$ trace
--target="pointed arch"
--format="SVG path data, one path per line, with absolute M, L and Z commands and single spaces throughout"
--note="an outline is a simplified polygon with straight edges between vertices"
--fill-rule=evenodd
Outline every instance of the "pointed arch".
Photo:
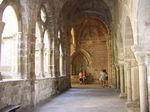
M 71 58 L 71 62 L 72 62 L 74 58 L 79 54 L 77 53 L 82 53 L 86 58 L 88 61 L 88 65 L 91 65 L 92 63 L 91 54 L 85 50 L 83 49 L 79 49 L 79 50 L 72 54 Z
M 18 58 L 19 60 L 18 56 L 19 57 L 18 47 L 20 35 L 18 32 L 19 32 L 19 25 L 17 15 L 15 10 L 13 6 L 9 5 L 4 9 L 4 11 L 2 16 L 2 20 L 5 24 L 4 29 L 2 35 L 1 53 L 1 68 L 2 72 L 1 70 L 3 77 L 4 75 L 4 79 L 7 78 L 18 78 L 21 76 L 18 76 L 19 69 Z
M 72 75 L 76 75 L 82 70 L 88 71 L 88 67 L 92 64 L 91 56 L 86 50 L 82 49 L 79 50 L 72 55 L 71 57 L 72 57 L 71 61 L 72 65 Z
M 125 57 L 124 55 L 125 59 L 135 59 L 134 53 L 132 52 L 131 48 L 134 44 L 133 31 L 131 22 L 129 17 L 126 17 L 125 26 L 125 32 L 124 47 L 124 53 Z

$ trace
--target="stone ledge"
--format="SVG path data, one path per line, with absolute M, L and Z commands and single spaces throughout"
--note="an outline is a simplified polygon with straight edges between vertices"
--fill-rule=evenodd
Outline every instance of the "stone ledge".
M 4 80 L 0 80 L 0 84 L 1 83 L 14 82 L 27 81 L 29 80 L 23 79 L 6 79 Z

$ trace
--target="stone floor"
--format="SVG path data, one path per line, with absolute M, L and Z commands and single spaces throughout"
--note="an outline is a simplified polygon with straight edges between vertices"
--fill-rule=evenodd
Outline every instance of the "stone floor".
M 57 97 L 51 100 L 51 101 L 40 106 L 35 109 L 34 112 L 126 112 L 126 109 L 125 100 L 118 98 L 119 94 L 116 90 L 108 88 L 101 88 L 98 86 L 94 88 L 92 86 L 88 86 L 82 85 L 81 87 L 77 87 L 73 88 Z

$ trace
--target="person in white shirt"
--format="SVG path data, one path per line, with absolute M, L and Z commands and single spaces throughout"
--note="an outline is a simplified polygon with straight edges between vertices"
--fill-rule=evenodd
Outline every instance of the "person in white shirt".
M 108 79 L 108 76 L 106 70 L 105 69 L 100 72 L 100 76 L 99 79 L 101 84 L 103 88 L 105 87 Z

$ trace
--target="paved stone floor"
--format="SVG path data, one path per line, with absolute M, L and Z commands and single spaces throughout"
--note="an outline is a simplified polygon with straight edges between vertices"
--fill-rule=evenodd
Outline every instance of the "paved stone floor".
M 84 87 L 84 85 L 80 87 L 73 88 L 57 97 L 52 99 L 51 101 L 40 106 L 36 108 L 34 112 L 126 112 L 126 109 L 125 100 L 121 99 L 118 97 L 119 95 L 117 91 L 113 89 L 107 88 L 92 88 L 91 86 L 89 87 Z

